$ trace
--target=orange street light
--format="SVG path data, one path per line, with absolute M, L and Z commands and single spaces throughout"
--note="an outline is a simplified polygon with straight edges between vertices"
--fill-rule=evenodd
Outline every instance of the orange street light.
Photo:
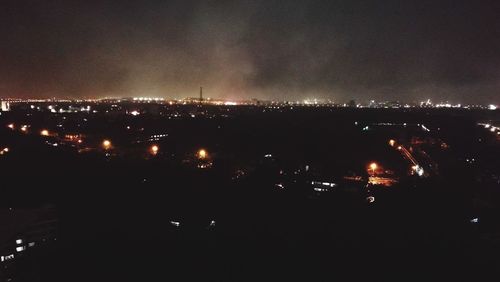
M 203 159 L 207 158 L 207 154 L 208 155 L 206 151 L 207 150 L 201 149 L 198 152 L 198 157 L 199 159 Z
M 151 146 L 150 150 L 151 154 L 156 155 L 159 151 L 159 147 L 156 145 L 152 145 L 154 146 Z
M 371 166 L 369 166 L 372 171 L 372 175 L 374 175 L 376 170 L 378 167 L 378 165 L 374 162 L 369 165 Z
M 103 148 L 106 150 L 110 149 L 111 147 L 111 141 L 109 140 L 104 140 L 102 143 Z

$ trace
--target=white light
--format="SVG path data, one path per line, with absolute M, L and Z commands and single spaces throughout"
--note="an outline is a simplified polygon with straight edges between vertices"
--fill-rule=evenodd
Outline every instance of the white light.
M 314 191 L 319 192 L 325 192 L 329 190 L 321 188 L 316 187 L 315 189 L 314 187 Z
M 138 111 L 134 111 L 130 112 L 131 115 L 136 116 L 140 114 Z
M 497 108 L 497 106 L 495 105 L 490 104 L 488 107 L 489 110 L 496 110 Z
M 23 243 L 23 240 L 21 239 L 17 239 L 16 241 L 16 245 L 17 243 L 18 245 Z
M 32 242 L 28 243 L 28 246 L 31 247 L 35 246 L 35 242 Z
M 25 250 L 25 246 L 19 246 L 21 247 L 16 247 L 16 251 L 19 252 L 21 252 Z
M 371 203 L 375 202 L 375 197 L 374 196 L 370 196 L 365 199 L 369 202 L 367 203 Z
M 419 176 L 423 176 L 424 174 L 424 170 L 421 168 L 420 167 L 417 171 L 417 173 Z
M 14 258 L 14 254 L 9 254 L 11 255 L 3 256 L 2 257 L 2 261 L 5 261 L 10 260 Z
M 474 218 L 469 221 L 472 223 L 479 223 L 479 218 Z
M 180 226 L 180 222 L 174 221 L 170 221 L 170 223 L 174 226 L 179 227 Z
M 210 223 L 210 226 L 213 227 L 214 227 L 216 223 L 213 219 Z

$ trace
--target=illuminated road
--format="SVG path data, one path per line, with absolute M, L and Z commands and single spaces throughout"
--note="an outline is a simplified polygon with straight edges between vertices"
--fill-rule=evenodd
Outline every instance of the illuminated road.
M 397 148 L 402 152 L 406 159 L 410 161 L 413 165 L 413 166 L 417 166 L 419 165 L 418 163 L 411 153 L 402 145 L 401 145 Z
M 397 148 L 402 154 L 404 157 L 406 159 L 411 163 L 413 171 L 417 173 L 420 177 L 427 176 L 428 176 L 428 174 L 424 172 L 423 168 L 407 148 L 402 145 L 399 145 Z

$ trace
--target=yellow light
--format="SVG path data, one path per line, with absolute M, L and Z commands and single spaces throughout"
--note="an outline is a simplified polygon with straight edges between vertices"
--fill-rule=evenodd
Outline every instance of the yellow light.
M 7 125 L 8 128 L 13 129 L 15 128 L 15 126 L 12 122 L 12 124 Z
M 372 163 L 371 162 L 370 167 L 373 171 L 377 169 L 377 167 L 378 167 L 376 163 Z
M 24 125 L 21 127 L 21 131 L 26 132 L 27 131 L 27 127 L 28 126 Z
M 151 150 L 150 148 L 152 154 L 156 155 L 158 153 L 159 149 L 160 148 L 156 145 L 151 146 Z
M 42 130 L 40 134 L 43 136 L 49 136 L 49 131 L 47 130 Z
M 207 153 L 206 150 L 202 149 L 201 148 L 198 152 L 198 158 L 201 159 L 205 159 L 207 157 Z
M 392 139 L 390 140 L 389 141 L 390 146 L 394 146 L 396 142 L 396 141 Z
M 104 140 L 102 144 L 105 150 L 106 148 L 106 150 L 109 149 L 111 146 L 111 141 L 108 140 Z

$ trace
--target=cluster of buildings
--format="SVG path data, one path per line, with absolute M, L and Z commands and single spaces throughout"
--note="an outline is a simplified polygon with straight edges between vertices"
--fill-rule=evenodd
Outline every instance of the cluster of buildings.
M 397 101 L 381 101 L 371 100 L 367 102 L 356 102 L 356 100 L 351 100 L 347 103 L 337 103 L 331 100 L 325 99 L 306 99 L 298 101 L 288 101 L 266 100 L 253 99 L 247 100 L 233 100 L 205 98 L 200 93 L 200 97 L 189 97 L 182 99 L 169 99 L 157 97 L 141 97 L 119 98 L 85 99 L 76 99 L 72 100 L 64 99 L 5 99 L 1 101 L 1 111 L 9 111 L 12 104 L 21 104 L 34 103 L 73 104 L 67 109 L 61 111 L 68 112 L 89 111 L 88 105 L 108 104 L 135 103 L 146 104 L 171 105 L 201 105 L 224 106 L 287 106 L 310 107 L 360 108 L 379 108 L 383 109 L 414 108 L 443 108 L 466 109 L 479 109 L 496 110 L 498 106 L 494 104 L 483 105 L 479 104 L 454 104 L 446 102 L 433 103 L 430 99 L 416 103 L 405 103 Z M 86 104 L 87 106 L 82 109 L 82 104 Z

